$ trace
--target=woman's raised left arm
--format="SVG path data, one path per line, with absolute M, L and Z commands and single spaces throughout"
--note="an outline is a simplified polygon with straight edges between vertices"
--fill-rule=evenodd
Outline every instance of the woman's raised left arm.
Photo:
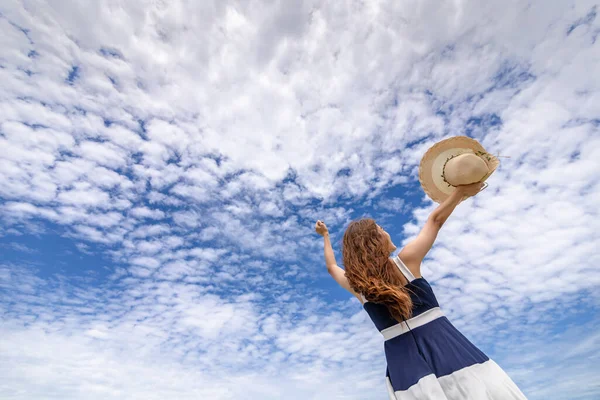
M 473 196 L 479 192 L 483 186 L 482 182 L 469 185 L 460 186 L 441 204 L 431 213 L 423 228 L 414 240 L 410 242 L 402 249 L 398 255 L 402 261 L 411 271 L 416 278 L 421 276 L 420 266 L 423 260 L 433 245 L 442 226 L 465 196 Z

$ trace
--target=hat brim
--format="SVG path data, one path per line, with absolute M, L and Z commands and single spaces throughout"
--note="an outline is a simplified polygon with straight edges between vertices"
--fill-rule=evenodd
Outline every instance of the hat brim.
M 487 164 L 489 171 L 479 182 L 484 182 L 496 170 L 499 164 L 498 158 L 488 153 L 479 142 L 466 136 L 456 136 L 438 142 L 428 149 L 421 160 L 419 168 L 419 180 L 424 191 L 434 202 L 441 203 L 454 192 L 455 187 L 448 184 L 443 177 L 443 167 L 448 158 L 469 152 L 474 153 L 482 158 Z

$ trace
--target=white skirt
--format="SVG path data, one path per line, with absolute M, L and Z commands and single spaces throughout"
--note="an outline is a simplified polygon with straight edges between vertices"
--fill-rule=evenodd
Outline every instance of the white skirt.
M 526 398 L 509 376 L 492 360 L 490 359 L 484 363 L 471 365 L 448 375 L 437 378 L 433 373 L 422 378 L 415 384 L 406 390 L 394 391 L 388 377 L 386 381 L 390 400 L 522 400 Z

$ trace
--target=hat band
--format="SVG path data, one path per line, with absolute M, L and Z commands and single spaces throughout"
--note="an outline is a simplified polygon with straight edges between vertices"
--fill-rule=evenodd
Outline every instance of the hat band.
M 442 168 L 442 174 L 441 176 L 443 180 L 448 186 L 449 187 L 457 187 L 448 182 L 445 176 L 445 169 L 448 162 L 452 159 L 458 155 L 453 155 L 446 159 L 446 160 Z

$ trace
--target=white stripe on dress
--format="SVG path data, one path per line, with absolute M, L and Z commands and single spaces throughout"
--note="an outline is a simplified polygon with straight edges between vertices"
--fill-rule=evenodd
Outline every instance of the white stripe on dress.
M 507 374 L 492 359 L 482 363 L 469 366 L 437 379 L 433 374 L 423 377 L 415 384 L 406 390 L 394 391 L 388 377 L 386 381 L 390 400 L 528 400 Z
M 443 313 L 439 307 L 435 307 L 425 312 L 406 321 L 404 321 L 380 331 L 384 338 L 384 340 L 388 340 L 409 332 L 410 330 L 424 325 L 434 320 L 444 316 Z

